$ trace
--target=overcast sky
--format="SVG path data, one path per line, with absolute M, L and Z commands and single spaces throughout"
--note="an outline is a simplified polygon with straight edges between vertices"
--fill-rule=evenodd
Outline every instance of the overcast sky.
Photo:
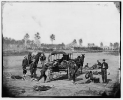
M 56 2 L 52 3 L 44 2 L 46 3 L 40 2 L 34 2 L 32 3 L 30 2 L 21 3 L 6 3 L 3 8 L 3 36 L 13 38 L 17 40 L 21 40 L 27 32 L 30 36 L 30 39 L 34 39 L 34 34 L 38 32 L 40 33 L 41 39 L 40 38 L 41 43 L 51 43 L 50 36 L 51 34 L 55 34 L 56 39 L 53 43 L 62 43 L 62 42 L 66 44 L 71 43 L 75 38 L 78 41 L 81 37 L 83 40 L 83 45 L 87 46 L 87 43 L 94 43 L 97 45 L 99 45 L 101 41 L 102 43 L 103 41 L 104 45 L 109 45 L 110 42 L 120 42 L 120 14 L 115 6 L 113 2 L 69 2 L 65 3 Z

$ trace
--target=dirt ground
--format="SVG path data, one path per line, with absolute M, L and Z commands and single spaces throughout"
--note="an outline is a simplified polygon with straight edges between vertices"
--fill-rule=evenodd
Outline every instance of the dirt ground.
M 67 79 L 65 71 L 64 73 L 63 71 L 59 77 L 54 76 L 54 80 L 50 81 L 52 82 L 43 83 L 43 77 L 39 82 L 35 81 L 32 81 L 30 77 L 30 73 L 28 69 L 26 80 L 18 79 L 12 79 L 11 76 L 13 75 L 17 75 L 22 76 L 22 60 L 24 56 L 4 56 L 3 59 L 3 86 L 7 87 L 7 88 L 9 92 L 12 96 L 22 97 L 29 96 L 27 97 L 33 96 L 33 97 L 37 96 L 42 97 L 42 96 L 46 97 L 55 96 L 61 97 L 59 96 L 101 96 L 104 91 L 106 91 L 107 96 L 108 95 L 112 89 L 114 83 L 118 82 L 119 76 L 119 72 L 118 68 L 120 67 L 120 56 L 109 55 L 104 53 L 85 53 L 85 60 L 84 65 L 87 63 L 91 66 L 96 63 L 97 60 L 101 61 L 105 58 L 109 66 L 108 72 L 108 76 L 107 76 L 109 81 L 108 84 L 106 84 L 102 83 L 101 75 L 96 75 L 94 76 L 100 78 L 100 83 L 92 83 L 94 82 L 88 83 L 84 83 L 88 80 L 86 79 L 85 78 L 85 74 L 83 74 L 79 75 L 76 79 L 76 83 L 78 84 L 73 84 L 72 81 Z M 32 88 L 37 85 L 38 86 L 42 86 L 42 85 L 51 87 L 49 90 L 45 91 L 36 91 Z M 40 73 L 40 69 L 37 70 L 37 74 L 39 77 Z M 75 55 L 74 53 L 74 58 L 81 54 L 77 53 Z M 38 67 L 42 66 L 41 65 L 39 61 Z M 48 54 L 45 55 L 48 56 Z M 84 73 L 84 70 L 83 71 Z

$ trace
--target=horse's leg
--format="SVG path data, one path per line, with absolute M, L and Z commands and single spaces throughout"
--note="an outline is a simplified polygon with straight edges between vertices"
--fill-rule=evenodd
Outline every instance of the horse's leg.
M 82 75 L 83 63 L 82 61 L 81 68 L 81 73 Z
M 44 73 L 43 77 L 44 75 L 44 84 L 47 78 L 46 74 Z
M 33 76 L 33 68 L 30 68 L 31 79 Z
M 82 73 L 82 65 L 80 66 L 81 70 L 81 75 Z
M 36 70 L 38 69 L 34 68 L 34 73 L 33 71 L 34 77 L 35 79 L 37 75 L 36 74 Z

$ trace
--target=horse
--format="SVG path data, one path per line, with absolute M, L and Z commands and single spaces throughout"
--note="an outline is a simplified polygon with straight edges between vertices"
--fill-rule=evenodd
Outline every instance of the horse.
M 29 64 L 30 68 L 31 77 L 34 77 L 35 79 L 36 75 L 37 65 L 38 65 L 39 59 L 41 55 L 41 52 L 37 52 L 39 53 L 32 53 L 32 60 L 31 58 L 32 61 L 30 65 Z M 37 55 L 34 55 L 35 54 Z
M 32 53 L 30 51 L 28 54 L 28 64 L 29 66 L 32 62 Z
M 85 55 L 86 54 L 81 54 L 83 55 L 76 57 L 78 58 L 73 59 L 73 60 L 76 64 L 78 67 L 78 69 L 81 68 L 81 74 L 82 72 L 83 66 Z

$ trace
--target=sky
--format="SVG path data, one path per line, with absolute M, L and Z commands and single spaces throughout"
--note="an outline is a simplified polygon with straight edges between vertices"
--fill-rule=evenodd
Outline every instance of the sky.
M 113 2 L 50 2 L 52 3 L 46 2 L 12 2 L 8 2 L 4 4 L 2 16 L 3 16 L 3 36 L 6 37 L 15 38 L 13 39 L 19 40 L 23 39 L 25 34 L 28 33 L 30 36 L 31 41 L 33 39 L 34 41 L 34 34 L 38 32 L 39 32 L 41 37 L 40 42 L 43 43 L 51 43 L 50 37 L 51 33 L 55 35 L 55 41 L 52 43 L 58 44 L 64 42 L 62 43 L 68 44 L 72 42 L 74 38 L 78 41 L 81 37 L 83 41 L 83 46 L 85 46 L 89 43 L 94 43 L 99 46 L 101 41 L 105 44 L 103 45 L 109 45 L 110 42 L 114 43 L 115 42 L 120 42 L 120 14 Z

